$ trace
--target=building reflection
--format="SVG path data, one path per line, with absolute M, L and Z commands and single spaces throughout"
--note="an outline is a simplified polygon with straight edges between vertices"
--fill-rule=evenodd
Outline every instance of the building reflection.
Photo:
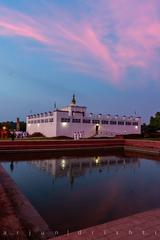
M 141 167 L 140 166 L 140 162 L 138 158 L 136 157 L 125 157 L 109 156 L 105 157 L 95 156 L 96 157 L 78 158 L 70 158 L 64 157 L 60 159 L 41 160 L 37 161 L 33 161 L 27 162 L 30 164 L 44 171 L 45 171 L 53 177 L 53 184 L 59 178 L 63 177 L 67 177 L 69 179 L 71 186 L 73 186 L 75 179 L 79 177 L 83 176 L 88 173 L 92 173 L 92 172 L 97 170 L 97 172 L 101 173 L 106 170 L 107 172 L 114 171 L 118 171 L 123 168 L 129 168 L 133 169 L 134 174 L 137 168 Z

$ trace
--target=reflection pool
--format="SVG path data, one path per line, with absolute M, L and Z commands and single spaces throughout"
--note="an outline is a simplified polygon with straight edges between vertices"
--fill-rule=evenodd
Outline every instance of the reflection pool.
M 129 157 L 124 155 L 118 156 L 114 155 L 106 156 L 100 156 L 100 155 L 80 157 L 61 157 L 41 160 L 17 161 L 1 161 L 2 165 L 19 187 L 24 194 L 30 201 L 51 228 L 52 230 L 57 231 L 61 234 L 71 231 L 76 231 L 88 227 L 130 215 L 136 213 L 160 207 L 160 161 L 138 157 Z

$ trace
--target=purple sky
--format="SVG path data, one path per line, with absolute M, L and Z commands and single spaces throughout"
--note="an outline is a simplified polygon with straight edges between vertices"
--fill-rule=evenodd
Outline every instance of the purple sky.
M 77 95 L 78 103 L 87 106 L 89 112 L 133 115 L 136 110 L 138 116 L 142 116 L 143 121 L 148 121 L 150 116 L 160 109 L 160 96 L 159 92 L 160 86 L 160 0 L 97 0 L 41 0 L 37 1 L 25 0 L 0 0 L 0 103 L 0 121 L 5 120 L 13 120 L 18 116 L 22 119 L 32 110 L 33 113 L 47 111 L 52 109 L 56 100 L 58 106 L 62 106 L 68 104 L 73 93 Z

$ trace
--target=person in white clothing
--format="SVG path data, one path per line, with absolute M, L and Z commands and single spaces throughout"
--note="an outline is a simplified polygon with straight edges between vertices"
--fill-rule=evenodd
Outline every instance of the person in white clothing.
M 75 141 L 76 140 L 77 140 L 76 132 L 75 131 L 73 135 Z

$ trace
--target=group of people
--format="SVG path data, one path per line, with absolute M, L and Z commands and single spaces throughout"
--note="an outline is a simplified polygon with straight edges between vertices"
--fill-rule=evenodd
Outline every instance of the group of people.
M 27 132 L 21 131 L 12 131 L 11 133 L 10 131 L 10 136 L 13 141 L 15 138 L 18 139 L 22 139 L 28 136 Z
M 73 136 L 74 140 L 78 140 L 84 137 L 84 132 L 74 132 Z

